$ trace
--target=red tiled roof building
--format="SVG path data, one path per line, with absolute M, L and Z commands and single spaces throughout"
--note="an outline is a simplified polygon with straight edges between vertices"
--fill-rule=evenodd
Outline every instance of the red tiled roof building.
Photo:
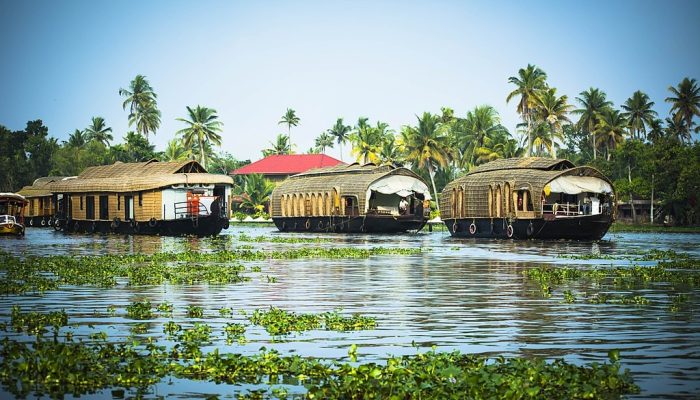
M 272 155 L 230 172 L 230 175 L 262 174 L 268 179 L 275 182 L 283 180 L 289 176 L 308 171 L 312 169 L 335 166 L 341 164 L 346 164 L 341 161 L 324 154 L 293 154 L 289 155 Z

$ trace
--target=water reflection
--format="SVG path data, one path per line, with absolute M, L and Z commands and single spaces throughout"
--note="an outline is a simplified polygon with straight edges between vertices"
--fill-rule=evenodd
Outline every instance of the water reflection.
M 358 355 L 365 360 L 382 360 L 388 355 L 415 354 L 414 344 L 488 355 L 562 357 L 575 363 L 604 362 L 610 349 L 622 349 L 623 367 L 630 368 L 643 391 L 637 398 L 694 398 L 700 391 L 700 319 L 695 311 L 700 293 L 688 290 L 691 307 L 669 313 L 670 295 L 685 289 L 651 285 L 637 292 L 652 300 L 649 306 L 577 303 L 568 304 L 557 298 L 543 298 L 535 285 L 525 279 L 521 271 L 543 263 L 605 267 L 627 262 L 607 259 L 571 260 L 562 255 L 616 255 L 645 252 L 650 248 L 688 252 L 700 258 L 700 235 L 668 234 L 613 234 L 598 242 L 502 241 L 452 238 L 445 232 L 410 235 L 336 235 L 320 236 L 331 240 L 312 244 L 323 247 L 421 247 L 422 255 L 333 260 L 268 260 L 245 263 L 251 281 L 243 284 L 130 287 L 123 284 L 108 290 L 85 287 L 69 287 L 40 296 L 0 297 L 0 320 L 7 320 L 12 303 L 41 312 L 66 308 L 72 322 L 80 323 L 75 336 L 90 334 L 90 325 L 107 330 L 110 337 L 127 337 L 136 321 L 125 319 L 124 307 L 134 301 L 173 302 L 175 321 L 191 323 L 184 315 L 188 306 L 203 307 L 206 322 L 215 327 L 216 346 L 223 352 L 257 352 L 262 345 L 284 352 L 346 360 L 349 345 L 358 344 Z M 19 254 L 109 254 L 195 251 L 206 252 L 250 246 L 256 249 L 277 250 L 311 246 L 307 243 L 239 242 L 238 236 L 303 237 L 264 227 L 233 227 L 217 238 L 173 238 L 169 237 L 64 235 L 50 230 L 30 229 L 23 240 L 0 240 L 0 249 Z M 245 322 L 238 310 L 250 311 L 274 306 L 297 312 L 324 312 L 336 309 L 376 317 L 379 324 L 376 330 L 344 333 L 321 331 L 308 332 L 274 340 L 260 327 L 247 327 L 247 344 L 225 344 L 221 330 L 225 322 Z M 157 387 L 158 392 L 188 397 L 227 391 L 210 383 L 179 381 Z M 165 317 L 159 317 L 145 335 L 160 335 Z M 224 306 L 235 310 L 232 318 L 219 317 L 218 310 Z M 104 317 L 108 306 L 117 306 L 117 317 Z M 570 289 L 578 293 L 586 289 L 575 284 Z M 251 267 L 261 267 L 262 273 L 250 273 Z M 277 278 L 277 283 L 268 283 L 267 275 Z

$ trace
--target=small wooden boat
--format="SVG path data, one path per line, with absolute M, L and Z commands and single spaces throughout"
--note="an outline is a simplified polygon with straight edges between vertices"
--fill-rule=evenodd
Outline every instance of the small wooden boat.
M 427 185 L 418 175 L 405 168 L 386 165 L 378 166 L 372 164 L 360 165 L 356 163 L 349 165 L 341 165 L 313 170 L 290 177 L 278 185 L 273 192 L 270 201 L 272 219 L 279 231 L 318 232 L 345 232 L 354 233 L 419 231 L 425 224 L 429 216 L 429 207 L 430 193 Z
M 23 213 L 24 213 L 24 209 L 28 202 L 23 196 L 12 193 L 0 193 L 0 235 L 24 236 L 25 232 Z
M 615 192 L 611 181 L 597 170 L 591 167 L 576 167 L 568 160 L 530 157 L 498 160 L 480 166 L 447 185 L 440 196 L 442 218 L 452 235 L 458 237 L 566 239 L 597 240 L 604 236 L 614 219 L 615 213 L 614 202 Z
M 53 195 L 57 210 L 54 220 L 54 229 L 66 232 L 103 232 L 172 235 L 194 235 L 201 236 L 216 235 L 229 224 L 228 209 L 233 181 L 228 175 L 209 174 L 197 161 L 162 162 L 153 160 L 139 163 L 116 163 L 112 165 L 89 167 L 75 178 L 58 180 L 47 185 Z

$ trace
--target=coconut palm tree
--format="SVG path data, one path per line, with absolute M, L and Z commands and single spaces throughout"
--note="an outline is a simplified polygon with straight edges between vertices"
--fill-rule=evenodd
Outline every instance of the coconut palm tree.
M 671 86 L 667 89 L 674 95 L 665 99 L 666 102 L 672 103 L 671 112 L 673 121 L 678 128 L 683 127 L 687 132 L 683 132 L 683 136 L 690 137 L 689 133 L 692 129 L 696 132 L 700 132 L 700 126 L 693 129 L 694 123 L 693 118 L 700 115 L 700 88 L 697 84 L 696 79 L 690 79 L 686 77 L 679 83 L 677 88 Z
M 86 136 L 82 130 L 76 129 L 73 133 L 69 135 L 68 141 L 65 143 L 69 146 L 76 148 L 80 148 L 85 145 L 85 144 L 88 140 Z
M 379 163 L 379 154 L 383 141 L 383 133 L 386 129 L 386 126 L 379 129 L 368 124 L 368 119 L 364 117 L 359 117 L 357 126 L 350 136 L 350 140 L 352 144 L 352 153 L 356 156 L 356 160 L 364 164 L 369 163 Z M 378 122 L 378 128 L 383 123 Z
M 483 147 L 486 138 L 495 136 L 501 133 L 507 133 L 507 129 L 501 124 L 500 117 L 495 109 L 488 105 L 476 106 L 473 110 L 468 111 L 465 119 L 461 120 L 458 124 L 454 125 L 452 130 L 455 142 L 461 156 L 461 166 L 476 165 L 476 149 Z
M 177 120 L 185 123 L 187 127 L 178 131 L 176 135 L 182 135 L 184 148 L 192 150 L 195 144 L 198 148 L 199 156 L 198 161 L 206 168 L 206 162 L 205 149 L 212 143 L 219 146 L 221 145 L 221 136 L 217 133 L 222 131 L 223 122 L 217 121 L 218 117 L 214 109 L 197 105 L 195 109 L 187 106 L 188 115 L 189 119 L 181 118 L 177 118 Z
M 651 101 L 648 95 L 640 91 L 635 91 L 631 97 L 627 99 L 621 107 L 625 110 L 622 114 L 627 120 L 629 124 L 630 136 L 633 139 L 638 139 L 642 140 L 646 135 L 646 130 L 647 126 L 651 125 L 657 116 L 657 112 L 652 109 L 652 108 L 655 103 Z
M 451 157 L 451 152 L 449 138 L 441 127 L 440 116 L 430 114 L 429 112 L 424 112 L 422 117 L 417 117 L 418 121 L 418 126 L 405 126 L 402 135 L 404 141 L 403 145 L 406 152 L 406 160 L 411 163 L 416 167 L 420 169 L 427 168 L 433 189 L 436 203 L 438 198 L 434 177 L 436 168 L 445 167 L 449 164 Z M 439 203 L 437 207 L 439 213 Z
M 516 89 L 509 93 L 506 99 L 507 103 L 516 96 L 520 96 L 517 108 L 517 112 L 521 115 L 523 119 L 527 124 L 528 140 L 526 150 L 526 157 L 530 156 L 532 144 L 531 132 L 532 124 L 531 110 L 533 103 L 535 94 L 546 87 L 546 80 L 547 76 L 545 72 L 536 66 L 528 64 L 526 68 L 521 68 L 518 72 L 518 77 L 509 77 L 508 82 L 516 85 Z
M 163 161 L 180 161 L 189 159 L 191 156 L 191 151 L 185 148 L 183 144 L 181 139 L 175 138 L 173 140 L 169 141 L 163 154 Z
M 105 145 L 105 147 L 109 147 L 109 141 L 113 140 L 113 136 L 108 132 L 112 132 L 112 128 L 106 126 L 104 118 L 100 117 L 92 117 L 92 121 L 90 125 L 85 129 L 85 134 L 89 141 L 94 140 L 101 143 Z
M 340 154 L 341 162 L 343 159 L 342 145 L 349 141 L 349 136 L 352 130 L 352 127 L 344 125 L 343 118 L 338 118 L 334 126 L 327 131 L 333 137 L 334 137 L 339 145 Z
M 550 153 L 552 158 L 556 158 L 556 152 L 555 139 L 563 140 L 562 123 L 571 123 L 568 114 L 572 107 L 568 102 L 567 95 L 557 96 L 555 88 L 549 88 L 542 90 L 535 94 L 535 100 L 536 106 L 534 114 L 537 119 L 547 123 L 549 128 L 550 142 Z
M 153 89 L 143 75 L 137 75 L 130 83 L 129 89 L 119 88 L 119 95 L 125 97 L 123 104 L 123 108 L 125 111 L 128 105 L 129 109 L 129 126 L 136 125 L 136 131 L 145 136 L 148 141 L 148 132 L 155 133 L 160 126 L 160 120 L 161 114 L 157 107 L 157 96 Z
M 380 147 L 378 155 L 381 163 L 384 164 L 396 165 L 402 163 L 402 155 L 399 146 L 397 146 L 396 139 L 395 135 L 391 134 L 385 136 Z
M 596 88 L 591 87 L 586 91 L 581 92 L 579 97 L 575 99 L 581 104 L 582 108 L 573 110 L 573 113 L 580 115 L 577 125 L 584 132 L 591 135 L 593 147 L 593 158 L 597 159 L 597 152 L 596 127 L 601 114 L 606 109 L 612 107 L 612 102 L 606 99 L 606 93 Z
M 315 146 L 319 149 L 320 153 L 325 153 L 325 151 L 327 147 L 332 148 L 334 143 L 333 136 L 326 132 L 322 132 L 316 139 L 315 142 Z
M 628 122 L 622 114 L 617 109 L 608 108 L 603 111 L 596 126 L 597 140 L 606 147 L 606 157 L 609 162 L 613 150 L 621 143 L 624 141 L 624 135 L 627 130 Z
M 265 158 L 271 155 L 282 155 L 291 154 L 291 150 L 288 141 L 289 137 L 282 134 L 278 134 L 275 142 L 269 142 L 271 147 L 263 150 L 262 153 Z
M 291 135 L 291 126 L 297 126 L 300 120 L 296 115 L 295 110 L 287 108 L 286 113 L 282 117 L 282 118 L 278 123 L 278 125 L 282 124 L 286 124 L 288 127 L 288 138 L 290 150 L 292 146 Z

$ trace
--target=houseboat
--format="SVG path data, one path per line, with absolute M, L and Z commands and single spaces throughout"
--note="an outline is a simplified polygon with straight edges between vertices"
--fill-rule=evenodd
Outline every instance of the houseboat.
M 139 163 L 116 163 L 112 165 L 89 167 L 74 179 L 55 181 L 48 185 L 49 190 L 55 196 L 56 212 L 53 225 L 54 229 L 66 232 L 102 232 L 200 236 L 215 235 L 228 227 L 228 205 L 233 184 L 232 178 L 226 175 L 210 174 L 196 161 L 161 162 L 153 160 Z
M 31 186 L 24 186 L 18 193 L 26 198 L 28 202 L 24 217 L 26 226 L 31 227 L 49 227 L 53 226 L 54 215 L 56 214 L 56 198 L 50 190 L 49 185 L 54 182 L 71 179 L 75 177 L 52 176 L 37 178 Z
M 589 167 L 577 167 L 568 160 L 530 157 L 496 160 L 480 166 L 448 184 L 440 196 L 441 216 L 452 236 L 463 237 L 530 239 L 560 239 L 597 240 L 604 236 L 614 219 L 615 214 L 614 203 L 615 192 L 611 181 L 596 169 Z
M 355 233 L 419 231 L 425 224 L 429 216 L 429 202 L 431 198 L 428 187 L 420 177 L 408 169 L 386 165 L 378 166 L 371 164 L 360 165 L 356 163 L 311 170 L 288 178 L 277 186 L 270 197 L 271 217 L 279 231 L 316 232 L 340 232 Z
M 24 236 L 25 233 L 24 220 L 23 216 L 25 207 L 28 202 L 23 196 L 13 193 L 0 193 L 0 235 L 5 236 Z

